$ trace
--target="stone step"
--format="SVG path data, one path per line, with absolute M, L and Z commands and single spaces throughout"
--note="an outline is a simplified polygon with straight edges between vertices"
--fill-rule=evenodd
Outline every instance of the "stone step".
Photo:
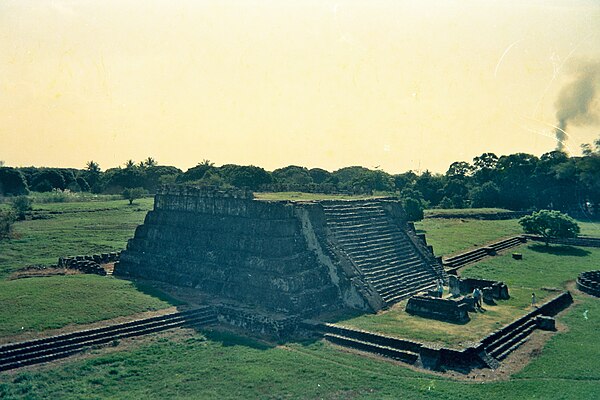
M 531 318 L 519 326 L 508 332 L 501 337 L 497 339 L 493 342 L 486 346 L 486 350 L 491 356 L 495 357 L 499 354 L 503 352 L 509 347 L 513 344 L 521 339 L 524 332 L 526 337 L 529 334 L 534 330 L 536 326 L 535 322 Z
M 505 358 L 511 352 L 515 350 L 528 339 L 529 335 L 536 329 L 535 323 L 534 325 L 528 327 L 513 337 L 508 341 L 501 346 L 496 348 L 493 350 L 488 352 L 491 356 L 499 360 L 499 361 Z
M 378 202 L 366 202 L 362 203 L 354 202 L 348 202 L 348 204 L 339 203 L 337 204 L 331 204 L 321 203 L 322 207 L 323 207 L 324 211 L 329 212 L 344 210 L 350 210 L 373 209 L 381 209 L 381 204 Z
M 418 286 L 422 283 L 431 284 L 433 285 L 435 280 L 433 276 L 427 275 L 421 275 L 409 279 L 405 279 L 395 283 L 383 286 L 378 289 L 378 293 L 383 297 L 389 296 L 395 293 L 399 290 L 402 290 L 406 288 L 412 288 Z
M 399 265 L 389 266 L 375 267 L 371 269 L 365 269 L 363 272 L 364 276 L 369 279 L 373 279 L 377 280 L 379 277 L 383 277 L 389 275 L 393 275 L 401 277 L 411 274 L 421 272 L 425 270 L 422 265 L 418 264 L 397 264 Z
M 338 241 L 338 244 L 348 251 L 368 249 L 391 247 L 402 249 L 411 248 L 412 246 L 397 239 L 392 237 L 378 237 L 372 236 L 372 237 L 354 240 L 346 240 Z
M 374 286 L 382 285 L 386 285 L 391 282 L 409 280 L 416 276 L 421 277 L 428 277 L 432 275 L 429 271 L 420 270 L 422 271 L 414 270 L 402 274 L 393 272 L 386 274 L 382 274 L 376 277 L 366 277 Z
M 382 296 L 385 302 L 389 304 L 393 304 L 403 300 L 415 294 L 425 290 L 434 289 L 435 285 L 428 282 L 423 282 L 423 283 L 407 289 L 403 291 L 399 291 L 392 295 L 386 296 Z
M 362 211 L 332 212 L 325 212 L 324 215 L 327 221 L 335 221 L 347 219 L 349 220 L 356 219 L 367 219 L 374 218 L 379 219 L 379 218 L 387 220 L 387 216 L 386 212 L 382 209 L 375 209 L 371 210 Z
M 415 266 L 421 264 L 421 261 L 416 254 L 411 255 L 409 256 L 399 257 L 393 254 L 389 255 L 390 256 L 379 258 L 367 258 L 359 259 L 353 258 L 354 263 L 361 268 L 367 272 L 373 272 L 379 269 L 384 268 L 391 265 L 403 265 L 407 267 L 411 266 Z
M 372 353 L 413 364 L 418 360 L 418 354 L 410 351 L 396 349 L 388 346 L 384 346 L 369 342 L 347 337 L 342 335 L 330 333 L 325 333 L 325 339 L 331 342 L 342 346 Z
M 374 221 L 365 221 L 358 223 L 349 223 L 339 224 L 334 222 L 332 223 L 328 222 L 327 225 L 329 229 L 333 232 L 341 233 L 348 232 L 378 232 L 397 228 L 386 220 L 376 220 Z

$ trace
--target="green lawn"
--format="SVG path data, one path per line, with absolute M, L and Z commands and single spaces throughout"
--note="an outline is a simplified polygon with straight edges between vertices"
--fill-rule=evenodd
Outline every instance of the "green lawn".
M 468 250 L 505 237 L 523 234 L 522 227 L 518 224 L 518 219 L 500 220 L 496 221 L 490 220 L 443 218 L 427 218 L 416 223 L 415 226 L 418 231 L 426 234 L 427 242 L 434 247 L 434 253 L 438 256 L 444 256 Z M 587 221 L 577 221 L 580 226 L 582 235 L 595 236 L 600 238 L 600 223 Z
M 94 254 L 120 250 L 124 248 L 128 239 L 132 237 L 136 226 L 142 223 L 147 211 L 152 208 L 153 198 L 139 199 L 131 207 L 126 200 L 94 202 L 34 204 L 34 213 L 44 215 L 45 219 L 23 221 L 15 223 L 15 238 L 0 241 L 0 278 L 27 265 L 37 264 L 48 265 L 56 264 L 58 257 L 63 256 Z
M 37 333 L 47 329 L 54 329 L 73 324 L 83 324 L 142 312 L 170 307 L 175 302 L 156 296 L 149 288 L 137 287 L 132 282 L 114 278 L 95 275 L 71 275 L 40 278 L 31 278 L 6 281 L 0 281 L 0 337 L 13 336 L 24 333 Z
M 522 229 L 516 219 L 494 221 L 490 220 L 462 219 L 446 219 L 437 218 L 433 219 L 425 219 L 415 224 L 417 231 L 426 234 L 428 244 L 432 245 L 437 256 L 443 256 L 459 252 L 480 246 L 503 237 L 518 235 L 523 233 Z

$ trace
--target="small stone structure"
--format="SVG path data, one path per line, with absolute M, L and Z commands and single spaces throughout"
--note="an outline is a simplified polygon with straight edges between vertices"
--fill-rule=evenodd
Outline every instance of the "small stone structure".
M 593 296 L 600 297 L 600 269 L 595 271 L 591 271 L 583 272 L 578 276 L 576 285 L 578 289 Z
M 341 308 L 353 308 L 368 311 L 377 311 L 422 290 L 435 286 L 436 280 L 446 278 L 443 270 L 423 238 L 419 238 L 407 222 L 399 202 L 394 199 L 379 199 L 355 201 L 319 201 L 303 202 L 254 200 L 251 192 L 175 186 L 162 188 L 155 197 L 154 209 L 147 214 L 143 225 L 139 226 L 115 268 L 115 275 L 146 278 L 197 289 L 217 302 L 221 299 L 271 313 L 309 316 Z M 254 324 L 245 317 L 238 317 L 239 324 Z
M 107 275 L 106 270 L 99 264 L 104 264 L 119 261 L 119 252 L 112 252 L 110 253 L 106 253 L 91 255 L 83 255 L 67 257 L 59 257 L 57 266 L 61 268 L 74 269 L 87 274 Z
M 505 300 L 510 298 L 508 287 L 504 282 L 480 279 L 470 278 L 458 278 L 461 295 L 462 294 L 467 294 L 472 293 L 475 288 L 477 287 L 481 288 L 485 295 L 485 288 L 491 288 L 491 298 L 496 299 Z
M 406 312 L 410 314 L 417 315 L 422 317 L 436 319 L 456 323 L 467 323 L 470 319 L 468 313 L 470 307 L 467 303 L 464 298 L 454 299 L 447 299 L 430 296 L 420 295 L 416 295 L 409 299 L 406 306 Z

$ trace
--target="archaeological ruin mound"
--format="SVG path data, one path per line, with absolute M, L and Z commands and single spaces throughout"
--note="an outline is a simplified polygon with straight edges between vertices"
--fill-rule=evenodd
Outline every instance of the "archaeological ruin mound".
M 185 187 L 169 187 L 161 190 L 155 197 L 154 209 L 147 214 L 143 225 L 139 226 L 115 268 L 115 274 L 161 281 L 180 286 L 192 287 L 214 299 L 254 306 L 265 310 L 305 316 L 342 308 L 353 308 L 368 311 L 377 311 L 420 291 L 431 288 L 445 272 L 423 239 L 405 219 L 401 205 L 395 199 L 379 199 L 344 201 L 314 201 L 300 202 L 255 200 L 251 192 Z

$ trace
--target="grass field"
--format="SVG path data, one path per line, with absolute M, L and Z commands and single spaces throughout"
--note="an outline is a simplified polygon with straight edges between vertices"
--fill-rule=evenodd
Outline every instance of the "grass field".
M 439 256 L 449 255 L 455 253 L 460 252 L 480 246 L 500 238 L 523 234 L 523 230 L 519 224 L 518 219 L 500 220 L 496 221 L 488 220 L 445 218 L 441 218 L 429 219 L 427 218 L 416 223 L 415 226 L 418 232 L 425 233 L 427 238 L 427 242 L 434 247 L 434 253 Z M 582 235 L 595 236 L 600 238 L 600 223 L 587 221 L 577 221 L 580 226 Z
M 45 218 L 17 222 L 14 229 L 15 235 L 13 239 L 0 241 L 0 277 L 4 277 L 15 270 L 24 266 L 34 264 L 49 265 L 56 264 L 58 257 L 85 254 L 94 254 L 120 250 L 124 248 L 128 239 L 132 236 L 136 226 L 142 223 L 147 211 L 152 208 L 153 198 L 138 199 L 131 207 L 126 200 L 111 201 L 34 204 L 34 213 Z
M 576 295 L 576 305 L 558 318 L 567 329 L 555 335 L 529 365 L 505 382 L 468 382 L 417 371 L 388 362 L 347 352 L 321 341 L 280 345 L 266 344 L 232 334 L 213 332 L 171 333 L 134 341 L 128 348 L 113 352 L 93 348 L 87 357 L 10 373 L 0 373 L 0 399 L 163 398 L 279 398 L 456 399 L 596 399 L 600 397 L 600 371 L 597 367 L 600 349 L 594 338 L 600 327 L 600 301 L 585 295 Z M 130 207 L 125 200 L 100 202 L 36 204 L 34 211 L 49 218 L 17 223 L 16 231 L 20 238 L 0 243 L 0 336 L 12 336 L 21 330 L 40 331 L 166 307 L 174 303 L 156 292 L 119 279 L 84 275 L 7 281 L 6 277 L 14 270 L 28 264 L 53 264 L 60 255 L 87 254 L 121 249 L 151 206 L 151 199 L 142 199 Z M 600 250 L 553 246 L 549 249 L 533 244 L 518 248 L 525 258 L 518 262 L 507 256 L 489 258 L 464 270 L 462 275 L 503 280 L 509 284 L 512 298 L 486 313 L 473 316 L 472 330 L 455 324 L 455 338 L 447 337 L 429 321 L 414 319 L 416 326 L 403 325 L 399 307 L 382 315 L 374 322 L 365 317 L 354 318 L 355 326 L 377 329 L 378 325 L 399 335 L 426 333 L 421 339 L 456 345 L 476 337 L 471 334 L 489 326 L 500 325 L 527 306 L 532 289 L 541 298 L 552 294 L 539 290 L 543 286 L 562 287 L 580 271 L 600 268 Z M 418 224 L 438 254 L 445 254 L 521 232 L 515 221 L 427 220 Z M 583 224 L 584 233 L 598 236 L 596 224 Z

